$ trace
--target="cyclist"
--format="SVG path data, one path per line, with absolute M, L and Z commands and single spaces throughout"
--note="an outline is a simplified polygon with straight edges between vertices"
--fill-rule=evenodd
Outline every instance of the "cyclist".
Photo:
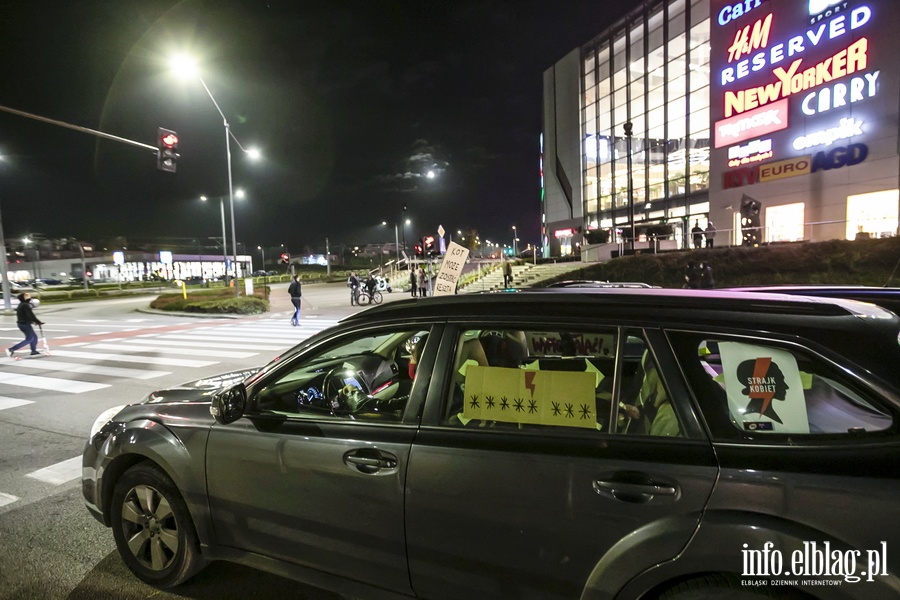
M 360 282 L 358 277 L 355 272 L 351 272 L 348 278 L 348 285 L 350 288 L 350 296 L 351 306 L 359 304 Z

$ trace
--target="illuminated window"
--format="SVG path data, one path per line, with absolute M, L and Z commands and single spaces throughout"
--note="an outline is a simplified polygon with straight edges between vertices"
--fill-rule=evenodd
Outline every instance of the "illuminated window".
M 898 199 L 900 199 L 900 190 L 894 189 L 848 196 L 847 202 L 847 224 L 846 233 L 847 239 L 855 239 L 858 233 L 867 233 L 869 238 L 897 236 L 898 226 Z
M 765 239 L 769 242 L 777 242 L 800 241 L 804 239 L 804 218 L 805 206 L 803 202 L 765 208 Z

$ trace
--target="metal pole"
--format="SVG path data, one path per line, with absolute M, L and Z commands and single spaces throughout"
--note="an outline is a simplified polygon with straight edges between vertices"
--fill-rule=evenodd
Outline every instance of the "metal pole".
M 400 255 L 399 246 L 399 240 L 398 225 L 395 221 L 395 245 L 396 263 L 396 267 L 399 268 Z
M 220 196 L 220 208 L 222 232 L 223 250 L 223 275 L 226 287 L 228 286 L 228 276 L 227 259 L 228 255 L 226 229 L 225 219 L 224 198 Z
M 2 215 L 0 213 L 0 250 L 2 250 L 2 256 L 0 256 L 0 264 L 2 264 L 2 273 L 0 273 L 0 278 L 2 278 L 2 282 L 0 282 L 0 287 L 2 287 L 4 308 L 7 312 L 12 310 L 11 301 L 11 294 L 10 283 L 8 278 L 7 261 L 7 256 L 4 233 L 3 234 Z
M 632 138 L 633 124 L 627 121 L 624 125 L 624 130 L 626 139 L 627 165 L 627 189 L 629 205 L 629 209 L 631 228 L 631 249 L 635 249 L 636 236 L 634 204 L 632 170 Z
M 232 266 L 235 270 L 235 283 L 238 275 L 237 250 L 237 242 L 235 228 L 234 199 L 233 193 L 232 170 L 230 142 L 230 128 L 227 119 L 223 119 L 225 128 L 227 161 L 228 173 L 229 207 L 230 212 L 233 259 Z M 236 298 L 239 296 L 239 290 L 236 283 L 234 289 Z
M 330 263 L 330 256 L 329 241 L 327 237 L 326 238 L 326 272 L 327 276 L 330 276 L 331 272 Z
M 86 265 L 84 251 L 83 247 L 80 242 L 76 241 L 80 254 L 82 266 L 82 275 L 85 292 L 89 289 L 88 283 Z

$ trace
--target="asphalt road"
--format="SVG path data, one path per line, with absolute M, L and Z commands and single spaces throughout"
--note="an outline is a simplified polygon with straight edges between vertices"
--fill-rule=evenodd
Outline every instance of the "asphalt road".
M 272 312 L 264 316 L 206 319 L 139 312 L 149 304 L 150 297 L 107 300 L 85 303 L 43 305 L 36 310 L 50 344 L 51 356 L 18 361 L 0 357 L 0 549 L 0 600 L 66 599 L 227 598 L 333 599 L 340 596 L 232 564 L 218 562 L 175 591 L 163 592 L 142 583 L 128 572 L 115 549 L 112 532 L 92 518 L 83 506 L 80 488 L 80 458 L 89 428 L 98 414 L 111 406 L 137 401 L 152 390 L 230 370 L 263 364 L 281 352 L 351 312 L 348 289 L 342 284 L 305 285 L 301 328 L 290 326 L 291 305 L 284 283 L 272 288 Z M 22 338 L 13 316 L 3 314 L 0 318 L 0 343 L 7 347 Z M 403 293 L 384 294 L 386 303 L 408 297 Z

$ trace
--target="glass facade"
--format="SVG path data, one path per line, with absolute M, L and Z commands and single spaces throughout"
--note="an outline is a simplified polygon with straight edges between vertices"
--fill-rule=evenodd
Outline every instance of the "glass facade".
M 585 230 L 602 229 L 611 231 L 610 241 L 620 241 L 629 234 L 633 209 L 635 232 L 640 237 L 675 238 L 682 246 L 688 218 L 707 220 L 710 162 L 710 65 L 710 0 L 669 0 L 645 7 L 602 36 L 582 48 L 582 112 Z M 626 133 L 626 122 L 632 127 L 630 137 Z

